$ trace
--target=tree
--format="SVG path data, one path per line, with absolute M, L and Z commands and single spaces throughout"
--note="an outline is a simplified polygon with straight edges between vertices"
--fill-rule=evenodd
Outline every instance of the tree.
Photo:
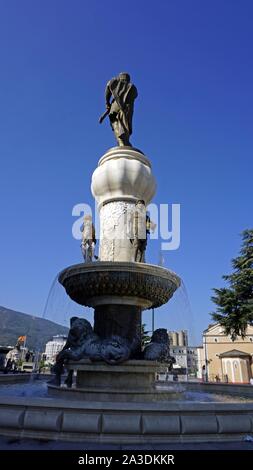
M 146 324 L 142 324 L 141 327 L 141 343 L 142 349 L 151 341 L 151 337 L 149 335 L 149 331 L 146 331 Z
M 217 311 L 211 314 L 213 319 L 221 324 L 226 334 L 231 336 L 233 341 L 239 336 L 245 337 L 247 326 L 249 324 L 253 324 L 253 229 L 249 229 L 242 232 L 242 245 L 239 256 L 232 260 L 233 273 L 229 275 L 224 275 L 223 279 L 228 282 L 229 288 L 213 289 L 215 295 L 211 297 L 212 301 L 217 305 Z

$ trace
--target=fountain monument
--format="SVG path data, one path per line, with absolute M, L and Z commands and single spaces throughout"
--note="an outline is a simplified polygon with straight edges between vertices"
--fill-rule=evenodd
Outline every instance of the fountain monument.
M 141 345 L 141 319 L 143 310 L 158 307 L 167 302 L 180 285 L 180 278 L 174 273 L 163 267 L 147 264 L 144 259 L 151 222 L 146 209 L 155 194 L 156 184 L 150 161 L 144 153 L 131 145 L 129 138 L 132 132 L 132 121 L 134 101 L 137 96 L 137 89 L 130 81 L 130 74 L 122 73 L 109 81 L 106 87 L 106 110 L 100 119 L 101 123 L 107 115 L 119 146 L 108 150 L 100 159 L 92 177 L 91 190 L 98 206 L 100 221 L 100 238 L 98 260 L 92 258 L 92 245 L 95 241 L 94 228 L 90 219 L 84 224 L 85 242 L 89 255 L 84 257 L 86 262 L 66 268 L 59 274 L 59 281 L 64 287 L 69 297 L 80 305 L 94 307 L 94 328 L 84 319 L 74 318 L 71 322 L 70 339 L 64 349 L 58 356 L 55 368 L 56 376 L 49 386 L 50 394 L 60 396 L 66 395 L 91 400 L 102 400 L 135 401 L 167 399 L 168 393 L 156 391 L 154 386 L 155 376 L 162 363 L 171 366 L 172 360 L 169 354 L 169 339 L 165 329 L 160 329 L 154 332 L 151 343 L 143 351 Z M 66 382 L 68 389 L 60 387 L 63 365 L 70 371 Z M 72 387 L 73 371 L 76 371 L 76 387 Z
M 74 442 L 111 443 L 123 444 L 156 443 L 200 441 L 243 440 L 253 429 L 252 385 L 216 384 L 190 382 L 183 384 L 189 395 L 197 393 L 198 401 L 188 401 L 187 394 L 179 393 L 176 383 L 167 384 L 158 390 L 155 385 L 155 375 L 159 368 L 171 366 L 167 331 L 163 327 L 154 332 L 150 343 L 143 349 L 141 345 L 141 316 L 143 310 L 159 306 L 168 302 L 180 284 L 179 276 L 162 267 L 145 263 L 145 252 L 151 223 L 145 209 L 154 196 L 156 186 L 149 159 L 139 150 L 130 145 L 134 101 L 137 96 L 136 87 L 131 84 L 129 75 L 124 73 L 109 81 L 106 87 L 106 110 L 100 119 L 100 123 L 108 116 L 118 145 L 105 153 L 100 159 L 92 177 L 91 190 L 98 204 L 101 230 L 98 257 L 93 256 L 96 236 L 91 218 L 85 214 L 82 230 L 82 252 L 85 262 L 64 269 L 59 276 L 59 281 L 71 298 L 80 305 L 94 307 L 94 327 L 84 318 L 72 317 L 66 345 L 57 357 L 54 379 L 47 385 L 51 400 L 46 396 L 0 396 L 0 434 L 9 437 L 70 440 Z M 232 402 L 222 398 L 222 393 L 249 397 L 249 401 Z M 212 402 L 202 400 L 206 392 L 216 392 L 218 397 Z M 61 382 L 64 366 L 69 371 L 65 386 Z

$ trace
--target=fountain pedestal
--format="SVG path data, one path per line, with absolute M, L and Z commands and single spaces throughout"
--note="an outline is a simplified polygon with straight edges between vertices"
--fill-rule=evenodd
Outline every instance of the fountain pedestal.
M 80 400 L 102 402 L 157 402 L 173 398 L 173 392 L 170 390 L 156 390 L 155 385 L 156 374 L 166 370 L 166 366 L 155 361 L 137 360 L 126 361 L 122 364 L 112 366 L 101 362 L 91 362 L 88 358 L 77 362 L 71 362 L 65 366 L 67 370 L 76 372 L 76 386 L 72 388 L 61 387 L 61 388 L 49 385 L 49 394 L 52 396 L 57 396 L 61 398 L 74 398 Z
M 167 399 L 168 393 L 158 392 L 154 385 L 156 373 L 162 365 L 152 360 L 169 360 L 167 337 L 167 332 L 163 347 L 161 337 L 153 349 L 154 354 L 143 355 L 141 344 L 141 318 L 142 310 L 161 306 L 170 299 L 181 283 L 177 275 L 162 267 L 139 262 L 137 255 L 141 254 L 139 259 L 143 260 L 148 230 L 146 208 L 155 193 L 156 186 L 149 159 L 140 151 L 131 147 L 116 147 L 111 149 L 100 159 L 92 177 L 91 191 L 98 205 L 100 224 L 99 261 L 71 266 L 60 273 L 59 281 L 64 287 L 70 298 L 82 306 L 94 307 L 94 329 L 97 345 L 104 345 L 97 356 L 84 352 L 85 341 L 80 345 L 81 353 L 76 356 L 66 351 L 68 361 L 64 361 L 68 370 L 76 373 L 76 386 L 71 389 L 49 385 L 50 394 L 72 396 L 79 399 L 95 401 L 154 401 Z M 106 361 L 101 364 L 77 359 L 88 357 Z M 70 361 L 76 358 L 76 362 Z

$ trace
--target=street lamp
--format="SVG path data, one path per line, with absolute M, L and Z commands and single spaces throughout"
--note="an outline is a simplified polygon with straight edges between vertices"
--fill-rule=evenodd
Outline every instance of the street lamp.
M 206 380 L 204 381 L 208 382 L 208 366 L 207 351 L 207 340 L 206 335 L 204 332 L 204 337 L 205 353 L 205 376 Z
M 154 308 L 152 308 L 152 335 L 154 332 Z

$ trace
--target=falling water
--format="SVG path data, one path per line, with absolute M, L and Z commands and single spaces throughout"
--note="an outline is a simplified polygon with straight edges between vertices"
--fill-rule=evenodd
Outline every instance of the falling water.
M 194 317 L 186 287 L 183 281 L 181 279 L 181 285 L 167 304 L 154 310 L 154 328 L 165 328 L 168 330 L 172 330 L 176 331 L 181 330 L 187 330 L 188 334 L 188 342 L 190 346 L 196 345 L 196 338 Z M 148 331 L 151 331 L 152 319 L 152 310 L 143 312 L 143 323 L 145 323 Z
M 46 300 L 45 305 L 42 316 L 43 319 L 51 321 L 59 325 L 69 328 L 70 322 L 70 318 L 73 316 L 79 316 L 87 319 L 91 322 L 93 322 L 93 317 L 91 309 L 87 309 L 77 304 L 68 297 L 64 289 L 59 282 L 58 279 L 59 274 L 57 274 L 54 279 L 52 283 Z M 37 343 L 35 349 L 35 356 L 34 360 L 35 366 L 34 371 L 30 375 L 30 385 L 35 382 L 38 377 L 39 364 L 41 359 L 41 355 L 44 351 L 41 347 L 40 337 L 37 337 Z M 62 332 L 59 327 L 59 334 Z M 29 332 L 26 333 L 29 335 Z
M 43 318 L 54 322 L 65 327 L 69 327 L 70 322 L 70 318 L 74 316 L 79 316 L 85 318 L 91 322 L 93 322 L 93 309 L 86 308 L 76 303 L 69 298 L 61 284 L 59 283 L 58 279 L 59 273 L 57 275 L 52 283 L 46 302 L 45 307 L 43 313 Z

